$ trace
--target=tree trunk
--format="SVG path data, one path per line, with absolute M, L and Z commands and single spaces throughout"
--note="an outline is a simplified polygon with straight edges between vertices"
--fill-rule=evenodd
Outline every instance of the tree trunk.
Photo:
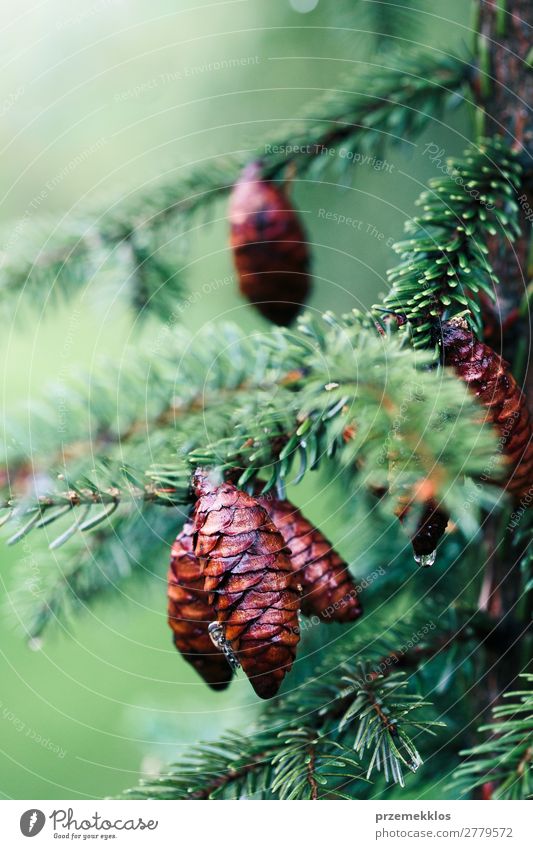
M 478 51 L 480 82 L 478 89 L 478 107 L 484 111 L 484 131 L 486 135 L 501 135 L 511 144 L 529 174 L 523 192 L 517 200 L 521 209 L 521 236 L 513 245 L 498 235 L 491 238 L 489 245 L 490 257 L 499 280 L 494 318 L 500 328 L 500 344 L 504 357 L 511 362 L 515 376 L 528 395 L 530 410 L 533 402 L 533 369 L 529 363 L 531 356 L 531 324 L 529 312 L 524 306 L 529 276 L 528 261 L 533 203 L 531 188 L 531 175 L 533 160 L 533 73 L 528 61 L 533 29 L 533 1 L 527 0 L 479 0 Z M 524 636 L 529 620 L 528 611 L 520 610 L 521 580 L 519 564 L 523 551 L 513 543 L 513 532 L 502 515 L 489 517 L 484 525 L 487 563 L 485 578 L 479 604 L 496 618 L 503 618 L 508 625 L 509 641 L 494 657 L 495 666 L 490 674 L 488 692 L 490 703 L 512 684 L 523 667 Z

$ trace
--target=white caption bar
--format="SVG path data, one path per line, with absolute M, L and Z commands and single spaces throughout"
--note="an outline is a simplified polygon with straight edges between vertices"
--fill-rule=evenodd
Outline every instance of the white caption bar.
M 403 847 L 429 849 L 433 846 L 485 846 L 524 849 L 533 847 L 533 829 L 528 821 L 533 810 L 528 802 L 443 801 L 431 802 L 328 801 L 318 802 L 215 802 L 216 807 L 210 810 L 201 802 L 109 801 L 1 801 L 0 806 L 2 845 L 8 847 L 42 847 L 78 844 L 88 845 L 182 847 L 211 845 L 216 849 L 231 849 L 244 844 L 251 849 L 281 849 L 298 841 L 307 849 L 330 849 L 341 846 L 345 849 L 366 849 L 370 847 Z

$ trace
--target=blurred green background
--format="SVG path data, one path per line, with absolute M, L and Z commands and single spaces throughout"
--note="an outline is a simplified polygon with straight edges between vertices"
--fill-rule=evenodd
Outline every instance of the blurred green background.
M 335 86 L 351 63 L 387 62 L 388 48 L 372 53 L 372 40 L 346 1 L 322 0 L 305 15 L 306 0 L 223 0 L 191 4 L 190 0 L 90 0 L 86 3 L 55 0 L 37 6 L 27 0 L 4 2 L 0 38 L 3 72 L 0 78 L 1 216 L 7 240 L 19 220 L 18 239 L 42 215 L 55 223 L 101 198 L 104 205 L 159 175 L 176 172 L 221 153 L 252 148 L 326 88 Z M 40 651 L 28 649 L 11 593 L 16 577 L 31 564 L 31 540 L 19 550 L 1 546 L 2 615 L 0 625 L 0 792 L 4 798 L 80 798 L 113 795 L 172 759 L 188 741 L 217 736 L 223 727 L 241 728 L 252 719 L 258 702 L 241 680 L 223 695 L 210 693 L 173 651 L 165 621 L 164 581 L 117 596 L 113 604 L 100 604 L 66 628 L 51 628 Z M 426 141 L 436 141 L 451 155 L 463 149 L 470 116 L 461 107 L 446 125 L 436 120 L 417 144 L 389 150 L 383 170 L 357 164 L 352 189 L 298 182 L 293 191 L 315 248 L 313 309 L 341 311 L 375 301 L 385 286 L 385 269 L 395 262 L 390 243 L 401 236 L 404 219 L 414 213 L 414 199 L 435 168 L 421 152 Z M 3 414 L 41 396 L 48 380 L 67 377 L 72 366 L 92 363 L 102 351 L 120 358 L 126 345 L 146 346 L 154 325 L 137 330 L 123 304 L 88 287 L 76 302 L 55 305 L 40 316 L 21 303 L 17 322 L 2 329 Z M 191 253 L 187 279 L 192 292 L 231 273 L 223 206 L 216 206 L 191 234 Z M 439 20 L 428 0 L 417 41 L 444 49 L 463 50 L 469 43 L 468 2 L 449 0 Z M 184 319 L 193 330 L 221 313 L 252 329 L 263 322 L 243 303 L 232 285 L 221 285 L 208 297 L 193 299 Z M 321 219 L 321 208 L 349 215 L 363 223 L 357 229 Z M 310 491 L 308 514 L 321 517 L 321 507 Z M 65 360 L 65 340 L 74 315 L 78 317 Z M 322 528 L 335 538 L 337 517 L 332 516 Z M 350 556 L 350 539 L 345 540 L 343 554 Z

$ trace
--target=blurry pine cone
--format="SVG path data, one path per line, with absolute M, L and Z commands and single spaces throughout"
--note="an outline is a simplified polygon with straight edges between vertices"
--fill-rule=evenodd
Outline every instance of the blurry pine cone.
M 298 581 L 302 587 L 301 609 L 305 616 L 317 616 L 326 622 L 349 622 L 358 618 L 362 613 L 362 608 L 358 598 L 356 588 L 346 564 L 319 530 L 310 523 L 295 506 L 286 500 L 278 500 L 268 495 L 258 497 L 258 502 L 266 509 L 275 525 L 281 533 L 286 544 L 290 551 L 290 559 Z
M 208 601 L 208 594 L 203 590 L 204 582 L 201 566 L 193 551 L 193 526 L 188 522 L 176 539 L 172 547 L 170 565 L 168 576 L 168 622 L 173 631 L 174 644 L 183 656 L 196 670 L 209 686 L 216 690 L 224 690 L 231 681 L 233 672 L 223 652 L 215 647 L 208 632 L 208 626 L 216 619 L 213 607 Z
M 203 563 L 205 586 L 227 640 L 251 682 L 256 693 L 262 698 L 269 698 L 275 695 L 294 660 L 296 647 L 299 640 L 298 613 L 300 601 L 300 592 L 282 536 L 269 518 L 267 512 L 255 499 L 228 482 L 213 488 L 206 474 L 200 472 L 195 475 L 195 487 L 198 500 L 195 511 L 196 553 Z
M 435 552 L 438 544 L 445 532 L 448 524 L 448 514 L 442 510 L 430 493 L 426 490 L 425 497 L 421 497 L 421 492 L 417 494 L 416 500 L 423 503 L 422 510 L 419 516 L 417 524 L 411 539 L 415 560 L 422 566 L 432 566 L 435 560 Z M 398 502 L 395 513 L 402 524 L 406 522 L 412 506 L 413 497 L 401 497 Z M 387 487 L 367 482 L 367 487 L 376 498 L 381 499 L 388 493 Z M 343 437 L 345 441 L 349 441 L 355 434 L 353 428 L 348 427 L 344 429 Z
M 309 272 L 309 255 L 306 236 L 301 223 L 284 190 L 280 185 L 262 179 L 260 162 L 252 162 L 243 171 L 233 190 L 229 207 L 230 239 L 242 294 L 269 320 L 279 325 L 290 325 L 307 299 L 311 288 Z
M 510 371 L 507 363 L 487 345 L 477 340 L 462 318 L 457 318 L 444 323 L 442 327 L 442 350 L 445 364 L 453 367 L 479 401 L 487 410 L 487 417 L 500 432 L 500 443 L 509 468 L 503 486 L 516 497 L 524 496 L 533 483 L 533 427 L 525 397 Z
M 438 544 L 445 532 L 448 522 L 448 516 L 445 511 L 441 509 L 434 498 L 429 498 L 423 502 L 415 531 L 410 538 L 416 560 L 423 566 L 429 566 L 433 565 L 435 558 L 434 554 Z M 406 520 L 412 508 L 412 503 L 401 500 L 395 513 L 403 524 Z
M 492 800 L 494 792 L 497 788 L 496 782 L 489 781 L 482 784 L 478 791 L 478 796 L 481 800 L 488 801 Z

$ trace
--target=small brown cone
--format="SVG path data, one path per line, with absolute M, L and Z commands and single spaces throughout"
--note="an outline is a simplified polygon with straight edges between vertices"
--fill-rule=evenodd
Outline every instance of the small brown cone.
M 196 553 L 203 563 L 206 589 L 224 631 L 224 635 L 242 666 L 256 693 L 262 698 L 269 698 L 275 695 L 293 662 L 299 637 L 298 614 L 300 593 L 282 536 L 270 519 L 266 511 L 254 498 L 239 490 L 229 482 L 214 487 L 206 474 L 200 472 L 195 475 L 196 493 L 199 497 L 195 511 Z
M 491 348 L 482 342 L 478 341 L 463 319 L 457 318 L 442 324 L 442 349 L 445 364 L 453 367 L 487 412 L 487 417 L 500 432 L 500 444 L 508 465 L 506 478 L 502 486 L 517 498 L 524 496 L 533 485 L 533 426 L 525 397 L 510 371 L 507 363 Z
M 208 626 L 216 619 L 214 610 L 203 587 L 204 583 L 201 566 L 193 551 L 193 528 L 191 523 L 187 523 L 176 539 L 172 547 L 170 565 L 168 576 L 168 620 L 173 632 L 174 644 L 183 656 L 196 670 L 209 686 L 216 690 L 224 690 L 231 681 L 233 671 L 222 651 L 215 647 L 208 632 Z
M 416 528 L 411 537 L 411 542 L 416 562 L 423 566 L 432 566 L 435 559 L 435 552 L 438 544 L 445 532 L 448 522 L 448 514 L 440 508 L 434 498 L 430 497 L 420 505 L 421 509 L 419 514 Z M 402 499 L 399 504 L 396 513 L 402 524 L 406 522 L 413 503 Z
M 355 586 L 347 566 L 320 531 L 309 522 L 296 507 L 286 500 L 278 500 L 268 495 L 258 497 L 258 501 L 266 509 L 275 525 L 281 533 L 290 552 L 290 559 L 297 578 L 302 587 L 301 609 L 305 616 L 317 616 L 325 622 L 349 622 L 358 618 L 362 613 L 362 609 Z
M 278 184 L 262 179 L 260 162 L 253 162 L 244 169 L 232 192 L 229 211 L 230 239 L 242 294 L 269 320 L 279 325 L 290 325 L 307 300 L 311 286 L 309 271 L 309 253 L 305 233 L 298 216 L 291 204 L 284 189 Z

